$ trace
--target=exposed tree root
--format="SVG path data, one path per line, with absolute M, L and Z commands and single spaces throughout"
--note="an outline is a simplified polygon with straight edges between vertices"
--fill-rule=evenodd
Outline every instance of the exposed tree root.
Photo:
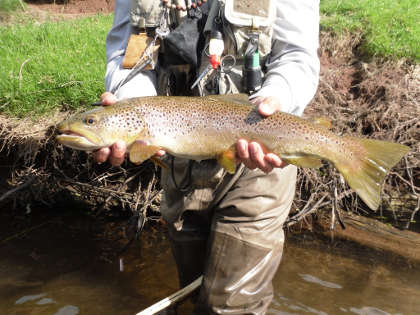
M 395 224 L 407 229 L 419 210 L 420 198 L 420 104 L 420 66 L 402 62 L 397 63 L 378 61 L 367 63 L 356 57 L 358 38 L 350 37 L 345 41 L 335 41 L 330 37 L 323 34 L 321 44 L 324 48 L 321 52 L 322 70 L 319 91 L 304 115 L 331 117 L 335 132 L 341 134 L 356 134 L 371 138 L 393 141 L 410 146 L 412 150 L 392 171 L 385 181 L 383 192 L 383 201 L 379 210 L 381 217 L 386 210 L 393 214 Z M 115 207 L 142 213 L 153 213 L 158 211 L 160 196 L 159 181 L 155 167 L 151 162 L 137 166 L 127 163 L 121 168 L 111 167 L 107 164 L 97 165 L 84 153 L 62 148 L 55 143 L 53 125 L 62 119 L 65 114 L 57 113 L 49 120 L 41 121 L 36 124 L 29 120 L 19 121 L 0 116 L 0 151 L 12 161 L 13 168 L 9 178 L 10 191 L 0 192 L 0 202 L 12 202 L 16 206 L 28 200 L 49 204 L 58 200 L 79 200 L 92 206 L 98 212 Z M 368 215 L 373 214 L 346 184 L 334 168 L 326 164 L 320 170 L 300 169 L 297 192 L 289 226 L 320 209 L 334 209 L 334 216 L 338 218 L 342 210 Z

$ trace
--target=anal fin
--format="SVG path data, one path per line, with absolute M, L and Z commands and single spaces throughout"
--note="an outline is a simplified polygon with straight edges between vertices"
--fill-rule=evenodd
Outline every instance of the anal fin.
M 281 155 L 281 159 L 290 164 L 291 164 L 302 167 L 313 168 L 319 168 L 322 166 L 322 162 L 320 158 L 318 156 L 312 155 Z

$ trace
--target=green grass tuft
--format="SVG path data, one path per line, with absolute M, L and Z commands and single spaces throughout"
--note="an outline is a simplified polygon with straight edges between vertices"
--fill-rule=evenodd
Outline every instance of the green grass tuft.
M 24 0 L 0 0 L 0 13 L 10 13 L 15 11 L 24 10 L 26 6 L 26 4 L 22 1 Z
M 351 32 L 361 32 L 363 37 L 361 50 L 369 56 L 377 56 L 392 59 L 405 58 L 419 62 L 420 58 L 420 6 L 418 0 L 377 0 L 373 1 L 363 0 L 321 0 L 321 26 L 325 29 L 340 34 Z
M 32 23 L 0 27 L 0 61 L 0 72 L 3 76 L 0 80 L 0 110 L 14 116 L 38 116 L 48 112 L 55 108 L 74 109 L 80 106 L 84 106 L 97 99 L 104 90 L 105 56 L 105 37 L 112 24 L 112 15 L 90 17 L 76 20 L 56 22 Z

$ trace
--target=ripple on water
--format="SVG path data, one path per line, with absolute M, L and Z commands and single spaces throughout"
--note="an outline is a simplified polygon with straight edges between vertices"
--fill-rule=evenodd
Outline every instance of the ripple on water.
M 394 314 L 389 313 L 375 307 L 365 307 L 367 306 L 359 308 L 351 307 L 349 310 L 350 312 L 361 315 L 392 315 Z M 402 315 L 402 313 L 396 313 L 395 315 Z
M 305 281 L 318 284 L 325 287 L 335 289 L 342 289 L 343 287 L 341 285 L 326 281 L 320 279 L 316 277 L 309 274 L 299 274 L 300 277 Z
M 318 315 L 328 315 L 328 313 L 318 310 L 312 307 L 308 306 L 303 303 L 297 301 L 293 301 L 283 296 L 278 295 L 277 294 L 276 299 L 273 300 L 272 305 L 276 306 L 280 306 L 282 305 L 294 312 L 292 313 L 282 310 L 278 310 L 272 307 L 268 309 L 267 314 L 268 315 L 275 315 L 304 314 L 306 313 Z M 280 304 L 277 300 L 281 301 L 281 303 Z
M 41 305 L 52 304 L 56 303 L 53 299 L 49 298 L 43 298 L 37 302 L 36 303 L 37 305 Z
M 54 315 L 75 315 L 79 313 L 79 308 L 76 306 L 70 305 L 66 305 L 58 310 Z
M 15 304 L 18 305 L 25 303 L 25 302 L 37 300 L 47 295 L 45 294 L 47 293 L 41 293 L 39 294 L 31 295 L 27 295 L 22 297 L 15 301 Z

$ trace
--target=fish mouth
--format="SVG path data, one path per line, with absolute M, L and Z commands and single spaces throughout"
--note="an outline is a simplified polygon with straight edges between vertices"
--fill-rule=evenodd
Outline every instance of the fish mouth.
M 81 134 L 70 130 L 66 130 L 61 132 L 60 131 L 61 135 L 76 136 L 81 137 L 85 137 Z
M 98 144 L 94 142 L 84 135 L 78 132 L 71 130 L 64 130 L 62 129 L 58 131 L 60 134 L 56 136 L 56 140 L 61 144 L 65 146 L 69 147 L 73 149 L 87 151 L 91 151 L 99 149 L 104 146 Z

